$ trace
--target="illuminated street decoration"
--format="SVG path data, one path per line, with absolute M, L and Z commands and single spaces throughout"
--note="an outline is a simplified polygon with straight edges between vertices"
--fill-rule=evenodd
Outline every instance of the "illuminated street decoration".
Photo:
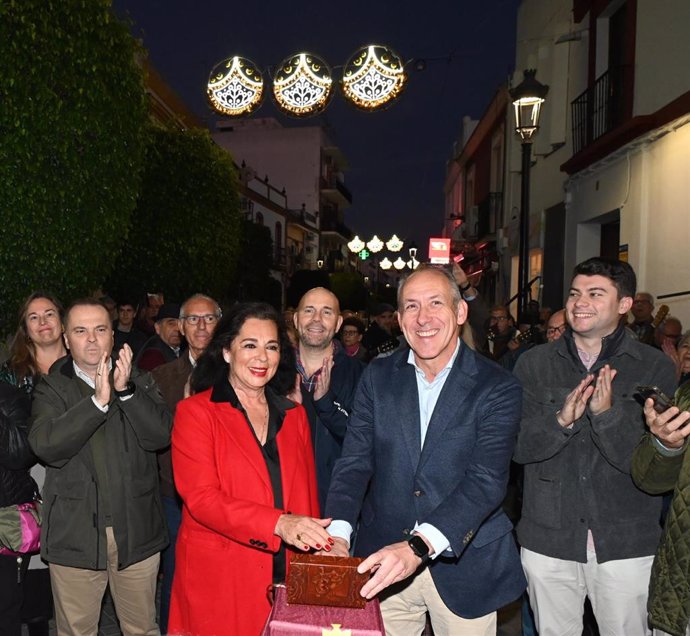
M 365 247 L 365 243 L 356 235 L 347 245 L 350 251 L 354 253 L 361 252 Z
M 390 269 L 393 265 L 395 263 L 392 263 L 388 257 L 384 257 L 384 259 L 380 261 L 379 265 L 382 269 L 386 270 Z
M 264 86 L 261 71 L 249 60 L 236 55 L 217 64 L 210 73 L 207 88 L 207 94 L 213 109 L 222 114 L 234 117 L 248 115 L 258 108 L 262 99 Z
M 394 252 L 399 252 L 403 248 L 404 244 L 397 236 L 398 235 L 394 234 L 389 241 L 386 242 L 386 247 L 389 251 Z
M 363 48 L 353 55 L 345 65 L 341 85 L 345 97 L 358 107 L 365 110 L 372 110 L 390 104 L 401 92 L 407 79 L 401 58 L 390 48 L 379 45 L 370 45 Z
M 381 251 L 384 247 L 384 243 L 379 239 L 377 235 L 374 236 L 366 245 L 369 250 L 373 253 L 377 253 Z
M 332 96 L 332 78 L 330 68 L 321 58 L 310 53 L 301 53 L 285 59 L 273 77 L 273 93 L 276 103 L 281 110 L 287 114 L 298 117 L 304 117 L 318 114 L 326 107 Z
M 393 263 L 394 267 L 398 270 L 401 270 L 406 267 L 406 263 L 399 255 L 398 257 Z

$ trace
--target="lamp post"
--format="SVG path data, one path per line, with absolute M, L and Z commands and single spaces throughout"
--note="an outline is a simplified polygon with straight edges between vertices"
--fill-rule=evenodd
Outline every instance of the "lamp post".
M 532 138 L 538 129 L 542 105 L 548 92 L 548 86 L 543 85 L 535 79 L 536 69 L 526 69 L 524 73 L 524 79 L 518 86 L 509 91 L 514 105 L 515 125 L 515 130 L 522 140 L 521 202 L 519 230 L 518 292 L 518 314 L 524 313 L 527 307 L 528 297 L 529 267 L 529 225 L 530 214 L 529 209 L 530 187 L 531 151 Z

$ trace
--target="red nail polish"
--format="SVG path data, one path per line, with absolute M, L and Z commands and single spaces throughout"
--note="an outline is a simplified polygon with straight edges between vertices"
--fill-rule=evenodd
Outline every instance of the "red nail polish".
M 321 549 L 323 547 L 319 544 L 315 544 L 315 548 L 317 549 Z
M 308 545 L 304 545 L 303 549 L 306 551 L 308 551 L 310 549 Z
M 330 546 L 326 545 L 325 547 L 324 545 L 324 550 L 328 552 L 330 552 L 331 548 Z
M 328 542 L 332 545 L 336 544 L 335 543 L 334 539 L 329 537 L 328 540 Z

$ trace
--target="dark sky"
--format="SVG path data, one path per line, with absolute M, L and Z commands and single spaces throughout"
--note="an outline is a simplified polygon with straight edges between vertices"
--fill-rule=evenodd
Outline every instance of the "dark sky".
M 269 1 L 205 0 L 113 0 L 116 13 L 130 18 L 134 35 L 142 38 L 151 60 L 166 81 L 201 119 L 212 127 L 217 117 L 206 104 L 205 85 L 214 64 L 236 53 L 250 59 L 266 72 L 291 54 L 307 50 L 323 57 L 332 68 L 343 65 L 359 46 L 376 43 L 392 46 L 404 60 L 427 58 L 426 70 L 420 73 L 411 68 L 408 86 L 398 102 L 383 112 L 359 113 L 337 94 L 322 117 L 296 121 L 279 115 L 268 96 L 254 117 L 274 116 L 288 125 L 311 125 L 325 119 L 334 142 L 342 149 L 351 167 L 344 177 L 353 197 L 353 206 L 346 211 L 346 223 L 364 239 L 377 232 L 385 241 L 394 231 L 402 238 L 415 239 L 424 255 L 429 236 L 437 235 L 443 224 L 443 188 L 446 161 L 459 134 L 463 115 L 479 118 L 501 82 L 505 81 L 514 68 L 515 24 L 519 0 L 396 0 L 371 0 L 355 3 L 321 1 L 294 3 Z M 334 68 L 336 80 L 341 71 Z

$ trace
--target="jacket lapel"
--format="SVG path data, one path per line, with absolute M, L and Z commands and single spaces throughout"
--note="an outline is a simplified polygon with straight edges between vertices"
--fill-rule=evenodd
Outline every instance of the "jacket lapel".
M 407 352 L 397 361 L 391 385 L 398 389 L 394 392 L 394 401 L 391 407 L 391 412 L 394 416 L 393 420 L 398 422 L 410 456 L 411 464 L 414 470 L 419 463 L 421 452 L 421 440 L 418 392 L 414 366 L 407 362 Z
M 249 462 L 269 492 L 273 492 L 264 458 L 250 430 L 249 425 L 242 413 L 227 403 L 216 403 L 219 421 L 223 423 L 223 429 L 231 440 L 229 448 L 234 449 L 248 458 Z

